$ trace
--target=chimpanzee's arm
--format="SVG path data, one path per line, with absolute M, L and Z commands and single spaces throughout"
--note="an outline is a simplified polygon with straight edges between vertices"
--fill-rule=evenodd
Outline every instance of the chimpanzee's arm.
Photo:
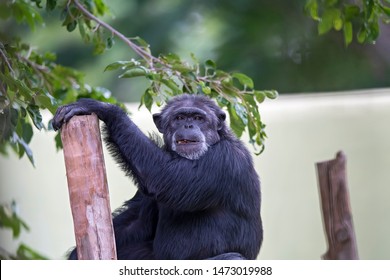
M 171 153 L 164 151 L 139 130 L 137 126 L 131 121 L 124 111 L 117 106 L 89 99 L 82 99 L 75 103 L 63 106 L 57 112 L 53 120 L 53 128 L 58 129 L 74 115 L 84 115 L 95 113 L 106 125 L 107 139 L 123 166 L 134 176 L 143 192 L 153 197 L 158 201 L 170 207 L 186 211 L 196 211 L 219 205 L 234 196 L 236 192 L 244 192 L 248 191 L 240 188 L 256 188 L 256 182 L 254 186 L 253 179 L 257 179 L 257 175 L 248 174 L 253 172 L 250 157 L 239 142 L 227 140 L 218 142 L 214 147 L 210 147 L 207 153 L 198 160 L 190 160 L 177 156 L 173 157 Z
M 144 185 L 143 180 L 148 173 L 148 169 L 153 168 L 153 165 L 161 165 L 163 161 L 168 161 L 168 155 L 164 152 L 152 141 L 145 135 L 140 130 L 130 119 L 124 111 L 119 107 L 111 104 L 105 103 L 90 99 L 81 99 L 74 103 L 60 107 L 55 115 L 53 119 L 53 128 L 56 130 L 60 129 L 63 124 L 67 122 L 75 115 L 88 115 L 94 113 L 106 124 L 107 139 L 118 160 L 122 163 L 123 167 L 135 178 L 138 183 Z

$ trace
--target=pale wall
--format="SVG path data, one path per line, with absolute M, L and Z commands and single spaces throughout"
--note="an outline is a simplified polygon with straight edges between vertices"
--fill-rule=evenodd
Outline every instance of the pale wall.
M 348 177 L 353 215 L 360 257 L 364 259 L 390 259 L 390 117 L 390 90 L 374 90 L 364 92 L 328 94 L 281 96 L 276 100 L 267 102 L 260 107 L 263 120 L 267 125 L 268 138 L 265 152 L 258 157 L 254 156 L 256 167 L 261 177 L 263 197 L 262 213 L 265 233 L 263 245 L 259 259 L 318 259 L 326 250 L 326 243 L 322 224 L 315 166 L 315 162 L 332 159 L 340 148 L 346 153 L 348 160 Z M 22 235 L 18 241 L 13 241 L 9 232 L 0 231 L 0 245 L 12 250 L 21 240 L 51 258 L 58 259 L 74 244 L 73 229 L 62 152 L 56 153 L 53 140 L 54 134 L 36 132 L 32 145 L 36 162 L 35 170 L 26 158 L 19 160 L 12 156 L 8 158 L 0 158 L 0 203 L 9 202 L 13 199 L 17 201 L 20 216 L 30 225 L 31 231 Z M 134 193 L 135 188 L 106 153 L 107 168 L 111 197 L 112 209 L 116 208 Z M 148 111 L 137 111 L 138 104 L 134 104 L 130 106 L 133 120 L 145 131 L 155 130 Z

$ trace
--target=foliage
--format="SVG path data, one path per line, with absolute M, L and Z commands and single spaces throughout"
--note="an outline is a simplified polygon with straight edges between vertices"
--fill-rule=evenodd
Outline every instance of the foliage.
M 121 69 L 122 71 L 120 78 L 130 78 L 142 76 L 150 81 L 150 85 L 145 91 L 142 97 L 140 106 L 145 105 L 150 111 L 154 102 L 160 104 L 171 96 L 181 94 L 184 92 L 204 94 L 216 99 L 219 105 L 226 108 L 230 115 L 230 121 L 232 130 L 240 137 L 247 126 L 251 143 L 262 146 L 265 136 L 264 129 L 264 125 L 261 121 L 260 114 L 258 110 L 257 103 L 262 103 L 266 97 L 271 98 L 276 98 L 277 94 L 275 91 L 259 91 L 254 89 L 254 85 L 252 79 L 242 73 L 228 73 L 218 69 L 215 62 L 211 60 L 201 63 L 193 56 L 193 63 L 182 61 L 176 54 L 167 54 L 153 59 L 153 64 L 146 60 L 139 60 L 121 61 L 113 63 L 107 66 L 105 70 L 112 70 Z
M 95 49 L 101 49 L 100 45 L 112 46 L 115 36 L 126 43 L 140 58 L 127 61 L 118 61 L 107 66 L 105 70 L 123 69 L 119 77 L 124 78 L 144 77 L 149 81 L 149 85 L 146 89 L 141 99 L 141 104 L 151 110 L 153 103 L 160 105 L 172 96 L 184 93 L 190 93 L 205 94 L 216 99 L 221 107 L 226 107 L 230 115 L 231 127 L 239 138 L 247 126 L 251 143 L 263 147 L 263 142 L 266 136 L 257 105 L 263 102 L 266 97 L 276 98 L 277 94 L 275 90 L 261 91 L 255 90 L 252 79 L 241 73 L 228 73 L 217 68 L 215 62 L 211 60 L 201 63 L 192 54 L 193 63 L 182 60 L 179 55 L 172 53 L 162 54 L 157 57 L 153 56 L 149 44 L 139 37 L 127 38 L 111 26 L 99 19 L 85 7 L 81 5 L 79 1 L 71 1 L 81 14 L 78 20 L 79 24 L 88 23 L 92 20 L 97 24 L 98 29 L 103 28 L 109 31 L 112 36 L 99 43 L 95 42 Z M 90 37 L 83 27 L 80 31 L 81 36 L 87 41 Z
M 23 229 L 28 231 L 29 229 L 27 225 L 17 214 L 15 210 L 15 203 L 13 202 L 11 206 L 4 205 L 0 205 L 0 228 L 4 228 L 9 229 L 12 231 L 13 238 L 15 239 L 19 237 L 21 232 Z M 43 260 L 47 258 L 43 256 L 30 247 L 22 243 L 21 243 L 18 248 L 15 254 L 11 254 L 4 249 L 0 247 L 0 259 L 16 259 L 21 260 L 34 259 Z
M 116 101 L 111 97 L 108 90 L 97 87 L 91 87 L 84 83 L 83 74 L 76 70 L 55 63 L 56 57 L 54 53 L 40 53 L 33 47 L 14 37 L 7 37 L 3 30 L 0 37 L 5 37 L 0 44 L 0 152 L 6 154 L 8 145 L 21 157 L 26 154 L 30 161 L 34 165 L 33 154 L 29 146 L 33 136 L 33 124 L 38 130 L 51 129 L 50 123 L 46 125 L 42 122 L 41 109 L 48 109 L 53 115 L 58 105 L 75 101 L 78 97 L 87 96 L 112 103 Z M 41 24 L 43 20 L 39 13 L 33 6 L 33 1 L 41 9 L 41 1 L 16 0 L 0 2 L 0 20 L 15 20 L 19 23 L 27 23 L 31 30 L 35 29 L 37 24 Z M 57 1 L 47 1 L 46 10 L 53 10 Z M 60 138 L 56 137 L 57 148 L 61 146 Z
M 181 1 L 169 0 L 165 1 L 155 0 L 118 0 L 109 2 L 116 20 L 111 22 L 118 30 L 125 30 L 130 34 L 139 34 L 150 43 L 153 53 L 166 53 L 173 51 L 183 56 L 189 49 L 202 61 L 211 59 L 217 62 L 218 67 L 228 72 L 237 70 L 250 76 L 258 88 L 277 88 L 280 94 L 307 93 L 352 90 L 370 88 L 381 88 L 390 86 L 389 74 L 390 64 L 386 57 L 389 41 L 387 35 L 390 31 L 390 25 L 381 25 L 381 35 L 375 45 L 354 43 L 345 48 L 342 32 L 329 32 L 323 36 L 318 36 L 317 28 L 318 22 L 313 20 L 303 12 L 307 0 L 290 1 L 282 0 L 212 0 Z M 87 79 L 101 81 L 104 86 L 110 88 L 115 96 L 124 100 L 128 98 L 137 101 L 142 90 L 133 91 L 129 94 L 121 90 L 127 81 L 118 81 L 114 75 L 102 74 L 87 65 L 99 60 L 102 65 L 108 65 L 110 61 L 105 60 L 106 56 L 102 56 L 97 59 L 92 56 L 81 64 L 89 69 Z M 67 47 L 59 48 L 54 43 L 51 48 L 56 49 L 59 59 L 66 60 L 74 56 L 74 52 L 69 52 Z M 119 60 L 127 60 L 126 49 L 122 43 L 117 43 L 114 48 Z M 71 44 L 79 52 L 85 48 L 75 37 Z M 138 19 L 133 24 L 129 24 L 129 19 Z M 46 30 L 46 38 L 50 38 L 50 30 Z M 130 87 L 137 87 L 138 79 Z M 351 0 L 350 2 L 358 3 L 362 0 Z M 354 33 L 358 30 L 353 22 Z
M 336 0 L 307 0 L 305 8 L 306 12 L 310 15 L 312 19 L 318 21 L 318 33 L 321 35 L 326 33 L 333 29 L 337 31 L 343 31 L 345 45 L 347 46 L 353 41 L 353 37 L 356 36 L 356 40 L 360 43 L 375 43 L 380 33 L 380 20 L 386 23 L 390 22 L 390 0 L 363 0 L 359 1 Z
M 62 25 L 70 32 L 77 29 L 85 42 L 94 44 L 94 54 L 100 54 L 113 46 L 115 37 L 125 42 L 140 58 L 133 58 L 128 61 L 118 61 L 107 66 L 106 70 L 122 69 L 121 78 L 145 77 L 150 83 L 141 99 L 141 105 L 145 105 L 150 110 L 153 103 L 160 105 L 170 97 L 184 92 L 206 94 L 216 99 L 221 106 L 227 108 L 231 118 L 231 127 L 239 137 L 247 127 L 251 143 L 263 148 L 263 142 L 266 136 L 257 105 L 267 98 L 274 98 L 278 95 L 275 90 L 261 91 L 255 90 L 252 79 L 241 73 L 228 73 L 217 68 L 215 62 L 209 60 L 200 64 L 193 55 L 193 63 L 184 62 L 177 54 L 153 56 L 148 44 L 140 37 L 128 38 L 97 17 L 108 14 L 108 8 L 102 0 L 65 1 L 47 0 L 45 8 L 41 0 L 7 0 L 0 4 L 0 20 L 14 20 L 19 23 L 27 23 L 32 31 L 44 21 L 40 13 L 44 9 L 48 12 L 60 9 Z M 41 109 L 47 109 L 53 114 L 59 105 L 69 103 L 86 96 L 112 103 L 116 103 L 107 89 L 91 87 L 83 82 L 83 74 L 74 69 L 57 64 L 54 53 L 41 53 L 17 38 L 9 37 L 3 31 L 0 35 L 6 38 L 0 45 L 0 152 L 5 154 L 9 145 L 21 158 L 25 153 L 33 164 L 33 154 L 28 145 L 33 137 L 32 124 L 38 129 L 51 129 L 50 121 L 47 125 L 42 123 Z M 61 146 L 59 137 L 56 136 L 57 147 Z

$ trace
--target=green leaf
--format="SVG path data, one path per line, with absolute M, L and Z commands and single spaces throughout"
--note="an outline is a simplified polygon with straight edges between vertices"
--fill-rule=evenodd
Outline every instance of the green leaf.
M 31 149 L 27 143 L 22 139 L 16 136 L 15 134 L 14 138 L 16 138 L 19 145 L 19 157 L 22 157 L 24 154 L 25 153 L 33 166 L 35 166 L 33 155 L 33 153 Z
M 66 27 L 68 32 L 70 32 L 74 31 L 77 26 L 77 21 L 75 20 L 73 21 L 69 23 L 68 23 Z
M 66 26 L 73 23 L 74 24 L 76 24 L 72 22 L 77 22 L 77 20 L 81 20 L 81 11 L 76 7 L 72 5 L 68 6 L 68 4 L 62 11 L 62 12 L 60 15 L 60 19 L 62 22 L 62 26 Z
M 169 79 L 162 79 L 161 82 L 165 85 L 170 89 L 171 89 L 174 95 L 176 95 L 180 93 L 181 93 L 181 91 L 179 87 L 173 80 Z
M 206 60 L 205 63 L 205 67 L 211 69 L 216 69 L 216 65 L 215 61 L 211 60 Z
M 352 42 L 353 38 L 353 28 L 352 23 L 348 21 L 349 22 L 345 22 L 343 30 L 344 34 L 344 39 L 346 47 L 347 46 Z
M 356 18 L 360 15 L 360 10 L 359 6 L 353 5 L 345 5 L 344 8 L 344 16 L 346 21 L 350 21 Z
M 374 7 L 376 6 L 376 2 L 378 1 L 370 0 L 364 0 L 366 1 L 362 1 L 364 6 L 364 8 L 366 12 L 366 17 L 367 19 L 371 17 L 371 16 L 374 11 Z
M 89 43 L 90 41 L 90 36 L 85 29 L 85 24 L 83 20 L 79 19 L 78 18 L 78 22 L 79 32 L 82 38 L 85 43 Z
M 208 86 L 207 86 L 202 82 L 198 84 L 197 88 L 197 92 L 200 94 L 204 94 L 208 95 L 211 94 L 211 88 Z
M 276 99 L 278 96 L 278 92 L 275 90 L 266 90 L 264 91 L 263 91 L 267 97 L 268 98 L 272 99 Z
M 229 102 L 227 99 L 219 95 L 216 98 L 217 101 L 219 106 L 222 107 L 228 107 L 230 103 Z
M 245 129 L 245 125 L 237 114 L 235 109 L 233 105 L 230 104 L 228 107 L 228 111 L 230 118 L 230 126 L 232 130 L 236 135 L 237 137 L 241 137 L 243 132 Z
M 56 99 L 49 94 L 48 93 L 46 94 L 39 94 L 34 97 L 35 104 L 40 107 L 47 109 L 53 114 L 55 114 L 57 107 Z
M 102 0 L 95 0 L 92 2 L 94 2 L 96 10 L 96 12 L 98 15 L 102 16 L 106 13 L 110 11 L 109 10 L 104 1 Z
M 106 49 L 106 42 L 102 38 L 101 30 L 99 28 L 94 34 L 93 38 L 94 50 L 94 54 L 103 54 Z
M 18 143 L 17 147 L 19 159 L 21 159 L 25 153 L 25 151 L 24 146 L 19 142 L 23 140 L 19 140 Z M 25 142 L 24 144 L 26 144 Z
M 153 92 L 150 88 L 148 89 L 147 89 L 141 98 L 141 102 L 139 108 L 143 105 L 144 105 L 150 112 L 153 104 L 153 95 L 152 97 Z
M 242 73 L 234 73 L 233 72 L 232 77 L 237 79 L 242 85 L 247 87 L 252 88 L 254 87 L 254 83 L 252 79 L 246 75 Z
M 357 38 L 358 42 L 362 44 L 363 43 L 366 41 L 367 32 L 365 28 L 363 27 L 358 31 L 357 36 Z
M 119 61 L 112 63 L 105 67 L 104 72 L 107 71 L 117 70 L 118 69 L 127 67 L 129 68 L 135 66 L 136 66 L 136 61 Z
M 49 11 L 53 11 L 55 8 L 57 4 L 57 0 L 47 0 L 46 5 L 46 10 Z
M 58 151 L 63 148 L 61 137 L 61 136 L 60 132 L 58 132 L 55 137 L 54 139 L 56 144 L 56 147 L 57 151 Z
M 336 18 L 333 23 L 333 26 L 336 31 L 340 31 L 342 29 L 343 25 L 343 20 L 340 18 Z
M 240 103 L 236 103 L 235 102 L 234 107 L 235 112 L 237 115 L 241 120 L 245 127 L 248 123 L 248 117 L 247 112 L 245 106 Z
M 135 68 L 128 70 L 119 76 L 119 78 L 131 78 L 135 77 L 146 76 L 147 72 L 146 73 L 146 69 L 138 67 L 136 68 Z
M 145 40 L 138 36 L 134 37 L 129 39 L 136 41 L 140 46 L 145 48 L 149 48 L 149 45 Z
M 106 41 L 108 42 L 106 44 L 108 49 L 112 48 L 112 46 L 113 46 L 115 42 L 113 37 L 108 37 Z
M 31 1 L 36 3 L 36 5 L 38 8 L 42 8 L 41 4 L 42 0 L 31 0 Z
M 369 31 L 366 38 L 366 42 L 371 43 L 375 43 L 379 35 L 380 31 L 380 29 L 378 21 L 373 21 L 369 26 L 368 31 Z
M 22 133 L 22 138 L 27 144 L 30 143 L 31 140 L 33 136 L 33 131 L 32 127 L 30 123 L 24 123 L 22 127 L 23 132 Z
M 35 126 L 38 130 L 40 130 L 44 127 L 42 121 L 42 117 L 39 110 L 39 107 L 35 105 L 30 105 L 27 107 L 27 111 Z
M 164 59 L 164 60 L 170 64 L 181 64 L 181 60 L 179 56 L 177 54 L 171 53 L 169 53 L 165 55 L 160 56 Z
M 254 122 L 250 121 L 249 123 L 248 121 L 248 130 L 250 139 L 252 139 L 257 133 L 257 129 Z
M 15 18 L 18 22 L 26 22 L 33 31 L 35 28 L 36 23 L 41 23 L 44 21 L 43 20 L 39 13 L 35 10 L 33 6 L 23 1 L 17 1 L 11 4 L 11 6 L 13 14 Z
M 174 63 L 176 64 L 172 64 L 172 70 L 175 70 L 180 72 L 181 73 L 185 73 L 190 72 L 194 70 L 192 66 L 184 63 Z
M 254 94 L 258 103 L 262 103 L 265 100 L 266 96 L 265 92 L 263 91 L 254 91 Z
M 19 114 L 17 109 L 13 108 L 11 108 L 10 111 L 10 119 L 12 126 L 16 127 L 18 123 L 19 119 Z
M 390 16 L 390 8 L 386 6 L 382 5 L 380 5 L 380 7 L 384 13 L 388 16 Z
M 310 0 L 308 1 L 307 1 L 305 6 L 305 10 L 311 17 L 313 19 L 317 21 L 321 20 L 318 14 L 318 4 L 317 0 Z
M 38 253 L 30 247 L 22 243 L 18 248 L 16 254 L 17 252 L 17 255 L 18 259 L 23 260 L 47 260 L 47 258 L 42 255 Z
M 20 234 L 22 229 L 29 230 L 29 229 L 25 222 L 21 219 L 19 217 L 15 212 L 15 211 L 8 206 L 9 207 L 2 205 L 0 207 L 0 228 L 8 228 L 12 230 L 12 232 L 13 238 L 17 238 Z
M 339 28 L 340 26 L 340 20 L 342 25 L 341 11 L 339 9 L 331 8 L 325 10 L 320 22 L 319 21 L 318 28 L 318 32 L 321 36 L 322 35 L 330 31 L 333 27 L 335 28 Z
M 0 80 L 4 81 L 9 86 L 13 88 L 14 90 L 15 91 L 19 93 L 24 97 L 27 102 L 31 101 L 31 97 L 34 93 L 26 86 L 25 82 L 21 80 L 15 79 L 10 75 L 7 75 L 3 74 L 0 70 Z

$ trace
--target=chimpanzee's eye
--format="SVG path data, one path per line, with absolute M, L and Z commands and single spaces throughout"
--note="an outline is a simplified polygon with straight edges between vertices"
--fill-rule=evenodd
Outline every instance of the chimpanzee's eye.
M 183 120 L 185 119 L 183 115 L 177 115 L 176 118 L 176 120 L 180 120 L 178 121 Z
M 204 120 L 203 116 L 197 115 L 194 117 L 194 120 L 199 121 L 203 121 Z

